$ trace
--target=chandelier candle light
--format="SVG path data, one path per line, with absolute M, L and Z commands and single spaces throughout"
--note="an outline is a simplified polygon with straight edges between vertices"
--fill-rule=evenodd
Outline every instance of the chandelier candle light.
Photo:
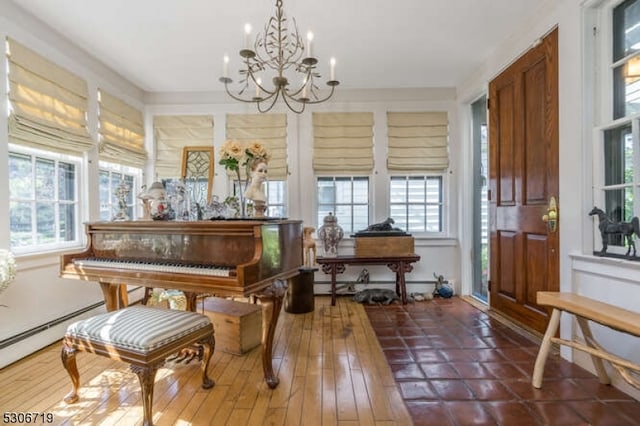
M 225 86 L 226 93 L 234 99 L 246 103 L 255 103 L 259 111 L 263 113 L 271 110 L 280 96 L 288 107 L 294 113 L 302 113 L 307 104 L 315 104 L 327 101 L 333 95 L 335 88 L 340 83 L 335 78 L 335 58 L 330 59 L 330 78 L 326 83 L 330 88 L 330 92 L 324 97 L 320 96 L 315 80 L 322 77 L 316 70 L 318 60 L 313 55 L 312 45 L 314 33 L 308 32 L 306 47 L 299 34 L 295 19 L 292 19 L 293 30 L 289 31 L 281 0 L 276 0 L 276 14 L 269 19 L 264 29 L 264 34 L 258 34 L 252 46 L 250 40 L 251 28 L 249 24 L 245 25 L 244 44 L 239 53 L 244 65 L 240 72 L 240 89 L 235 95 L 228 86 L 234 81 L 228 76 L 229 56 L 225 54 L 223 62 L 223 76 L 220 80 Z M 273 88 L 267 88 L 259 74 L 264 72 L 273 74 Z M 300 85 L 293 88 L 289 87 L 291 82 L 285 74 L 299 73 Z M 255 87 L 255 96 L 250 97 L 250 83 Z

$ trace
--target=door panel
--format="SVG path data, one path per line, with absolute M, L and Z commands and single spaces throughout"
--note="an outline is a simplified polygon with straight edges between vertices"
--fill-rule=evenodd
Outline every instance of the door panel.
M 546 213 L 551 196 L 558 198 L 558 119 L 557 28 L 537 46 L 528 51 L 489 84 L 490 104 L 489 116 L 490 150 L 490 222 L 491 270 L 490 307 L 533 329 L 543 332 L 548 319 L 546 311 L 535 304 L 537 290 L 559 290 L 559 242 L 557 228 L 553 233 L 542 219 Z

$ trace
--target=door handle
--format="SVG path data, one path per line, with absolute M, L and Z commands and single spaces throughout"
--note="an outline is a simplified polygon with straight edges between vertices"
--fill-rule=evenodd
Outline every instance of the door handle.
M 547 223 L 548 228 L 550 232 L 557 232 L 557 222 L 559 218 L 558 213 L 557 204 L 556 200 L 554 196 L 552 196 L 549 201 L 549 203 L 546 214 L 542 216 L 543 222 Z

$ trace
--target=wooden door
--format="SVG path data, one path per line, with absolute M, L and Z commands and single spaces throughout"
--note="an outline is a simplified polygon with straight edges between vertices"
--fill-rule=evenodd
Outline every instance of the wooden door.
M 560 212 L 558 194 L 558 30 L 556 29 L 532 48 L 492 81 L 489 86 L 490 190 L 490 307 L 532 329 L 543 332 L 548 319 L 547 311 L 536 304 L 536 291 L 557 291 L 559 287 L 559 246 L 558 227 L 553 231 L 543 219 L 548 210 L 551 197 L 555 197 Z

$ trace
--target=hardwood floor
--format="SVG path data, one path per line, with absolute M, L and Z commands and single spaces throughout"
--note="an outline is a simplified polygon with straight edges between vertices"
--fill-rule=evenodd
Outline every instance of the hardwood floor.
M 412 421 L 389 366 L 362 306 L 346 298 L 339 298 L 335 307 L 330 307 L 330 296 L 315 296 L 315 311 L 305 314 L 281 313 L 274 345 L 274 368 L 281 380 L 276 390 L 269 390 L 263 379 L 259 346 L 241 357 L 216 351 L 211 362 L 211 377 L 217 382 L 211 390 L 202 390 L 200 371 L 196 361 L 189 364 L 168 364 L 157 372 L 153 408 L 155 425 L 340 425 L 411 425 Z M 125 364 L 82 352 L 78 356 L 81 385 L 79 402 L 68 405 L 61 400 L 71 387 L 70 380 L 60 361 L 60 344 L 54 344 L 0 371 L 0 381 L 3 385 L 0 402 L 3 412 L 36 412 L 53 414 L 55 425 L 133 425 L 142 423 L 142 407 L 138 379 Z

